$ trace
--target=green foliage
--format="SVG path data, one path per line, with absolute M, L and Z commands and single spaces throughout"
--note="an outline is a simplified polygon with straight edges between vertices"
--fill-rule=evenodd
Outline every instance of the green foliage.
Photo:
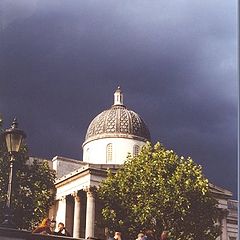
M 215 223 L 222 217 L 222 212 L 217 207 L 217 202 L 211 195 L 208 184 L 208 180 L 203 176 L 201 166 L 197 165 L 191 158 L 178 157 L 172 150 L 166 150 L 163 146 L 158 143 L 153 146 L 148 142 L 143 148 L 139 155 L 135 157 L 129 157 L 122 167 L 114 174 L 109 171 L 108 176 L 102 183 L 98 191 L 98 194 L 103 203 L 102 213 L 105 225 L 111 229 L 121 231 L 127 239 L 132 239 L 136 238 L 138 231 L 151 228 L 158 237 L 163 230 L 170 231 L 170 239 L 207 240 L 215 239 L 220 233 L 220 227 Z
M 14 163 L 14 175 L 12 205 L 14 216 L 14 221 L 18 228 L 30 230 L 36 222 L 38 222 L 47 216 L 49 208 L 53 204 L 55 188 L 54 186 L 55 176 L 55 172 L 49 168 L 47 161 L 39 161 L 35 160 L 31 163 L 28 161 L 27 148 L 25 145 L 20 151 L 20 153 L 16 159 Z M 6 204 L 7 192 L 8 179 L 9 167 L 9 157 L 3 139 L 1 139 L 0 154 L 0 193 L 1 191 L 0 200 L 0 222 L 2 222 L 4 218 L 4 212 Z

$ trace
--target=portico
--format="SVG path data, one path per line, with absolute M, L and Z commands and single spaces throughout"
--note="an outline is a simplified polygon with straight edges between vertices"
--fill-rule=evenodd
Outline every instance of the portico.
M 55 219 L 57 223 L 63 222 L 68 230 L 74 237 L 79 238 L 83 238 L 99 236 L 104 236 L 104 229 L 99 229 L 96 221 L 99 216 L 96 216 L 97 208 L 99 207 L 95 196 L 95 190 L 99 185 L 99 184 L 106 176 L 106 169 L 111 168 L 114 172 L 120 165 L 98 164 L 88 164 L 80 162 L 79 169 L 61 177 L 56 180 L 56 200 L 54 205 L 49 214 L 50 217 Z M 58 161 L 57 157 L 54 161 Z M 64 159 L 60 159 L 61 162 Z

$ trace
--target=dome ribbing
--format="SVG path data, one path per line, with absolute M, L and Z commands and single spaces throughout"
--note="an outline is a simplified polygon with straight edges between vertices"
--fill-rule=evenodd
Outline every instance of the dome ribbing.
M 119 87 L 114 94 L 114 105 L 109 109 L 102 112 L 95 117 L 90 124 L 87 131 L 84 144 L 90 141 L 103 138 L 120 137 L 124 138 L 137 139 L 141 141 L 150 141 L 151 137 L 148 128 L 143 120 L 138 114 L 131 110 L 128 110 L 123 104 L 123 95 Z

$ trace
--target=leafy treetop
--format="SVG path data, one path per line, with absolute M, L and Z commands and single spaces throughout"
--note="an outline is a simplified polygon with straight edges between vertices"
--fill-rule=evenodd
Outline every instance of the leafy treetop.
M 142 149 L 139 155 L 133 157 L 129 157 L 122 167 L 114 174 L 109 170 L 108 177 L 101 183 L 98 193 L 103 205 L 102 213 L 105 225 L 114 231 L 120 231 L 125 235 L 126 239 L 135 239 L 139 231 L 143 231 L 148 229 L 153 230 L 154 234 L 159 237 L 162 230 L 168 230 L 170 234 L 170 239 L 207 240 L 212 240 L 221 234 L 220 227 L 217 223 L 222 216 L 221 210 L 217 208 L 217 201 L 213 198 L 209 189 L 208 181 L 203 175 L 201 166 L 197 165 L 190 157 L 186 158 L 180 157 L 171 150 L 166 150 L 159 142 L 153 146 L 148 142 Z

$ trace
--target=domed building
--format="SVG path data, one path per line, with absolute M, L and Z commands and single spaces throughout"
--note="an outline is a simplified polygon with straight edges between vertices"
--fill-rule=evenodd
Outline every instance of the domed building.
M 49 217 L 54 219 L 58 222 L 63 222 L 69 231 L 75 237 L 87 238 L 96 236 L 104 238 L 104 229 L 99 229 L 96 223 L 99 217 L 94 213 L 98 212 L 99 204 L 95 200 L 93 189 L 99 185 L 101 181 L 105 178 L 107 169 L 112 169 L 113 172 L 122 166 L 128 155 L 134 156 L 138 154 L 142 147 L 147 141 L 151 141 L 150 133 L 146 124 L 140 115 L 126 107 L 123 103 L 123 94 L 119 86 L 114 95 L 113 105 L 109 109 L 105 110 L 96 116 L 91 122 L 88 127 L 83 145 L 83 161 L 76 160 L 58 156 L 54 157 L 52 161 L 52 167 L 57 172 L 56 189 L 56 200 L 54 205 L 50 211 Z
M 101 182 L 106 177 L 107 169 L 111 169 L 114 172 L 121 167 L 129 154 L 133 156 L 137 155 L 146 141 L 151 141 L 150 133 L 146 124 L 140 115 L 129 109 L 123 104 L 123 95 L 120 88 L 115 91 L 113 105 L 96 116 L 91 122 L 88 127 L 83 145 L 83 160 L 78 160 L 57 156 L 52 159 L 51 164 L 52 168 L 56 171 L 57 177 L 55 184 L 56 188 L 56 193 L 55 204 L 49 212 L 49 217 L 56 220 L 57 223 L 63 222 L 70 233 L 76 238 L 98 237 L 105 240 L 104 230 L 97 224 L 100 220 L 98 213 L 101 208 L 95 198 L 94 190 Z M 237 233 L 237 201 L 231 200 L 232 194 L 230 191 L 210 184 L 211 191 L 219 203 L 219 207 L 229 212 L 228 216 L 223 219 L 222 223 L 222 234 L 218 240 L 223 240 L 236 239 Z
M 100 164 L 123 164 L 128 154 L 131 154 L 132 156 L 137 155 L 140 149 L 147 141 L 151 141 L 150 134 L 148 129 L 144 121 L 138 114 L 131 110 L 127 109 L 125 105 L 123 105 L 123 95 L 119 86 L 114 95 L 114 103 L 111 108 L 104 111 L 99 114 L 93 119 L 88 128 L 86 135 L 85 141 L 83 144 L 83 161 L 86 162 Z

